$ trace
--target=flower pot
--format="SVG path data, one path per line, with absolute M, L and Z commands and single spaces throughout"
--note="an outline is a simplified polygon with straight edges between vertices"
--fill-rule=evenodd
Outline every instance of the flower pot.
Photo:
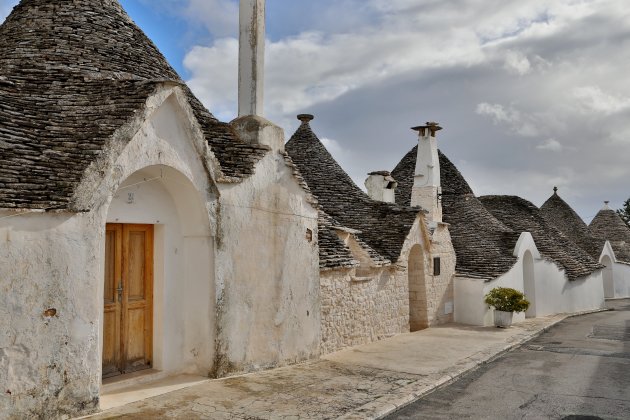
M 494 312 L 494 323 L 496 327 L 501 328 L 506 328 L 511 326 L 512 324 L 513 316 L 513 312 L 508 312 L 496 310 Z

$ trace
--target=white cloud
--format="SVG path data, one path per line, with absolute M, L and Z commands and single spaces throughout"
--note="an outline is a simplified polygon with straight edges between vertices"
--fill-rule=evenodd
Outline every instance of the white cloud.
M 532 67 L 530 62 L 528 58 L 521 52 L 508 50 L 506 54 L 505 60 L 504 67 L 510 73 L 522 76 L 530 72 Z
M 536 149 L 546 151 L 559 152 L 563 150 L 564 148 L 560 142 L 554 139 L 548 139 L 548 140 L 541 144 L 537 146 L 536 145 Z
M 573 89 L 573 96 L 578 100 L 578 104 L 582 107 L 583 112 L 587 113 L 592 112 L 601 113 L 605 115 L 609 115 L 617 113 L 626 109 L 630 108 L 630 98 L 613 95 L 603 91 L 600 87 L 594 86 L 581 86 Z
M 519 111 L 512 106 L 507 108 L 500 104 L 491 104 L 483 102 L 478 104 L 476 108 L 476 113 L 479 115 L 491 117 L 495 125 L 504 124 L 514 133 L 524 137 L 535 137 L 540 134 L 535 117 L 524 114 Z

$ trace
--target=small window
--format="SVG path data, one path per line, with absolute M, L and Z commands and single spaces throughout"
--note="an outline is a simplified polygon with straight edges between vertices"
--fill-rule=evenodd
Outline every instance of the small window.
M 312 242 L 313 240 L 313 232 L 312 230 L 307 228 L 305 237 L 308 242 Z
M 435 276 L 439 276 L 441 272 L 441 261 L 440 257 L 435 257 L 433 260 L 433 275 Z

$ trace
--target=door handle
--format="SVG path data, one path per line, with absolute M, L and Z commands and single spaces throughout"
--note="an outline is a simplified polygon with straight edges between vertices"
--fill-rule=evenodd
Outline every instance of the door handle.
M 122 294 L 123 292 L 122 281 L 119 281 L 118 286 L 116 290 L 118 295 L 118 302 L 122 302 Z

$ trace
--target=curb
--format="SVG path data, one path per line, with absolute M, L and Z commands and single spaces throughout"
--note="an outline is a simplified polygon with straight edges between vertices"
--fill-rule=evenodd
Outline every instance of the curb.
M 526 343 L 536 338 L 558 324 L 569 318 L 608 311 L 612 309 L 604 308 L 563 315 L 533 332 L 527 332 L 519 336 L 515 336 L 516 340 L 500 348 L 492 350 L 478 359 L 467 363 L 463 366 L 445 374 L 429 384 L 425 382 L 417 381 L 395 391 L 391 394 L 385 395 L 346 414 L 336 419 L 341 420 L 351 420 L 380 419 L 413 403 L 435 391 L 451 384 L 467 374 L 476 371 L 481 367 L 522 346 Z

